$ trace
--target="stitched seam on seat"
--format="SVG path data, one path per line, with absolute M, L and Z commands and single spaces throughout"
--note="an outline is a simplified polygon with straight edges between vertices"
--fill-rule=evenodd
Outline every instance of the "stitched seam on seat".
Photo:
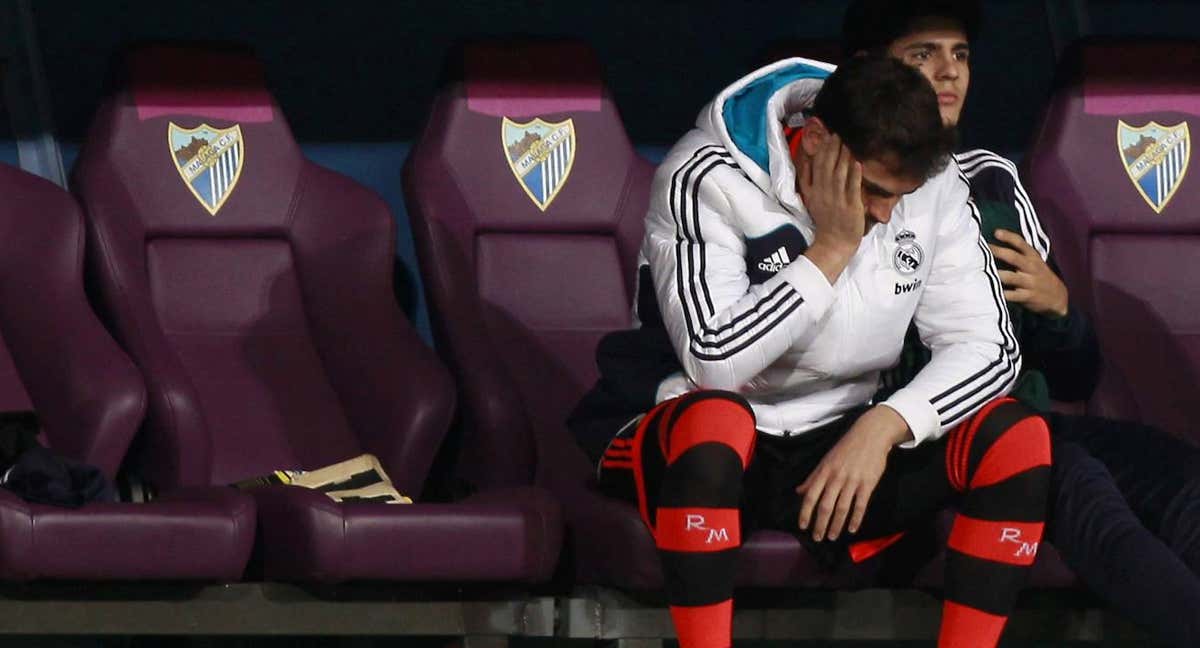
M 26 553 L 29 558 L 36 547 L 35 539 L 36 535 L 35 525 L 36 519 L 32 510 L 26 502 L 26 514 L 29 520 L 29 526 L 28 541 Z M 27 569 L 21 570 L 26 572 L 27 577 L 31 578 L 36 578 L 41 576 L 41 574 L 35 573 L 31 565 Z M 37 564 L 37 560 L 31 560 L 30 563 Z
M 303 282 L 303 266 L 296 261 L 300 258 L 296 253 L 293 232 L 296 213 L 302 198 L 307 190 L 307 183 L 300 181 L 311 173 L 309 160 L 305 159 L 297 176 L 297 180 L 289 210 L 286 229 L 290 255 L 292 259 L 291 268 L 298 282 Z M 321 368 L 322 375 L 328 377 L 330 373 L 326 358 L 315 335 L 310 309 L 305 296 L 304 284 L 300 283 L 298 294 L 304 324 L 303 331 Z M 337 404 L 340 416 L 347 429 L 352 435 L 361 454 L 362 442 L 355 431 L 347 406 L 335 386 L 326 378 L 327 385 Z M 297 454 L 293 451 L 293 457 Z
M 547 515 L 540 510 L 538 516 L 539 518 L 541 531 L 540 538 L 540 545 L 542 560 L 540 561 L 541 565 L 536 576 L 540 579 L 542 573 L 552 568 L 553 564 L 551 556 L 557 554 L 550 550 L 549 544 L 549 520 Z M 536 546 L 530 548 L 536 550 Z
M 249 497 L 243 497 L 238 507 L 232 511 L 231 518 L 233 522 L 234 530 L 234 539 L 231 545 L 231 551 L 239 546 L 237 539 L 240 538 L 242 529 L 241 518 L 245 512 L 253 506 L 255 506 L 254 515 L 250 519 L 256 522 L 257 514 L 256 501 Z M 235 580 L 239 580 L 244 573 L 246 568 L 247 557 L 239 561 L 238 564 L 232 567 L 237 571 L 229 575 Z M 253 549 L 254 537 L 257 533 L 251 533 L 251 552 Z
M 169 429 L 178 430 L 178 417 L 174 400 L 168 393 L 163 394 L 164 407 Z M 138 345 L 138 341 L 143 339 L 143 332 L 136 317 L 128 317 L 127 319 L 132 329 L 133 336 L 126 336 L 126 345 L 130 347 Z M 113 280 L 112 284 L 115 290 L 114 301 L 129 306 L 131 299 L 125 282 Z M 120 166 L 116 166 L 111 169 L 117 179 L 116 186 L 121 190 L 130 205 L 134 203 L 126 188 L 126 179 L 122 173 Z M 95 228 L 98 246 L 103 250 L 112 250 L 112 243 L 108 239 L 106 228 Z M 101 254 L 102 261 L 108 269 L 109 276 L 114 278 L 118 277 L 113 259 L 114 254 Z M 145 266 L 145 247 L 146 239 L 144 229 L 139 252 L 142 256 Z M 175 355 L 170 345 L 166 344 L 167 352 Z M 211 454 L 207 471 L 211 474 Z M 174 444 L 181 446 L 177 438 Z M 157 313 L 151 313 L 157 320 Z M 160 323 L 159 330 L 163 331 Z
M 351 552 L 347 550 L 348 538 L 348 522 L 346 514 L 345 505 L 341 503 L 337 503 L 337 507 L 341 515 L 342 529 L 342 535 L 341 546 L 344 550 L 336 552 L 341 563 L 338 576 L 338 580 L 342 580 L 347 573 L 348 567 L 348 557 Z
M 453 343 L 452 338 L 458 337 L 451 330 L 467 325 L 468 318 L 447 318 L 437 312 L 443 309 L 432 309 L 430 316 L 436 319 L 434 325 L 439 326 L 448 333 L 443 345 L 448 353 L 438 353 L 448 364 L 455 383 L 455 410 L 464 404 L 470 409 L 482 396 L 459 378 L 471 363 L 462 361 L 462 354 L 467 352 L 461 345 Z M 464 305 L 472 311 L 475 316 L 473 323 L 482 330 L 482 339 L 486 344 L 492 337 L 478 292 L 478 261 L 475 251 L 477 229 L 472 226 L 468 249 L 463 249 L 463 254 L 469 254 L 470 283 L 475 287 L 475 292 L 462 300 Z M 500 378 L 499 383 L 510 385 L 518 398 L 522 398 L 519 391 L 515 386 L 516 381 L 506 361 L 496 353 L 491 353 L 492 365 Z M 449 180 L 456 194 L 460 196 L 469 214 L 470 208 L 461 185 L 449 166 L 439 161 L 442 171 L 439 177 Z M 533 438 L 535 476 L 539 459 L 536 435 L 528 416 L 521 410 L 516 415 L 524 422 L 526 430 Z M 440 285 L 450 288 L 452 281 L 447 264 L 434 262 L 431 258 Z M 443 221 L 441 225 L 453 242 L 462 244 L 450 227 Z M 431 230 L 436 225 L 422 212 L 420 217 L 426 228 Z M 438 299 L 435 291 L 426 290 L 426 296 L 431 304 Z M 419 201 L 414 201 L 414 211 L 421 210 Z M 467 398 L 459 399 L 457 395 L 460 390 Z M 473 416 L 474 412 L 468 412 L 467 416 Z M 467 403 L 458 403 L 462 399 Z
M 626 216 L 624 208 L 629 199 L 631 193 L 632 177 L 636 164 L 630 164 L 627 169 L 621 196 L 617 204 L 617 213 L 621 215 L 615 224 L 614 231 L 618 231 L 620 226 L 624 221 Z
M 70 204 L 70 210 L 75 218 L 76 229 L 74 261 L 72 265 L 72 278 L 80 280 L 80 291 L 78 295 L 83 301 L 82 305 L 85 310 L 89 309 L 86 296 L 83 292 L 82 282 L 85 273 L 86 225 L 83 220 L 82 208 Z M 97 435 L 93 435 L 84 451 L 86 458 L 90 459 L 96 454 L 97 448 L 105 446 L 109 440 L 101 440 Z M 71 403 L 69 407 L 70 411 L 70 421 L 75 422 L 80 420 L 80 410 L 87 405 L 86 401 L 82 403 Z M 147 403 L 147 397 L 144 384 L 140 384 L 137 407 L 142 413 L 143 419 Z M 119 472 L 121 460 L 128 451 L 128 443 L 121 453 L 121 457 L 115 469 Z M 96 324 L 103 332 L 103 326 L 96 318 Z M 113 348 L 118 346 L 112 341 Z M 142 382 L 140 375 L 138 381 Z M 124 354 L 117 349 L 119 354 Z M 87 416 L 81 417 L 86 420 Z
M 296 176 L 291 194 L 292 198 L 285 221 L 285 228 L 289 235 L 289 240 L 295 220 L 296 214 L 300 200 L 305 190 L 305 184 L 300 180 L 308 174 L 310 162 L 301 155 L 301 162 L 299 171 Z

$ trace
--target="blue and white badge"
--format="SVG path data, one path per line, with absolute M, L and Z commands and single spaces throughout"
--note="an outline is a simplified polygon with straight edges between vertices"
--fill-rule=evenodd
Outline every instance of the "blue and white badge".
M 1187 122 L 1182 122 L 1173 126 L 1164 126 L 1152 121 L 1138 129 L 1118 119 L 1117 137 L 1119 153 L 1124 166 L 1134 186 L 1156 213 L 1161 213 L 1180 186 L 1186 173 L 1190 158 L 1190 132 Z
M 521 186 L 539 209 L 545 211 L 564 186 L 572 170 L 576 149 L 575 129 L 571 119 L 556 123 L 548 123 L 539 118 L 523 124 L 504 118 L 502 124 L 502 142 L 510 168 Z
M 169 122 L 168 131 L 168 142 L 172 158 L 182 180 L 201 204 L 211 215 L 215 215 L 235 189 L 243 166 L 245 146 L 239 124 L 222 130 L 203 124 L 190 130 Z

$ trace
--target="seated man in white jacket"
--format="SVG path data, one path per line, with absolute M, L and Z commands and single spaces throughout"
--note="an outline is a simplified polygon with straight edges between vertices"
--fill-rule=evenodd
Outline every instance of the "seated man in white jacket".
M 641 253 L 635 329 L 608 335 L 597 350 L 602 379 L 571 416 L 579 444 L 597 460 L 601 488 L 636 503 L 660 550 L 673 619 L 682 647 L 729 645 L 735 553 L 749 529 L 790 530 L 830 567 L 870 559 L 953 500 L 959 507 L 949 545 L 940 646 L 995 646 L 1041 539 L 1050 460 L 1048 433 L 1041 418 L 1005 396 L 1021 365 L 993 261 L 967 208 L 968 187 L 949 158 L 955 139 L 942 125 L 937 98 L 922 75 L 895 60 L 869 56 L 838 68 L 794 58 L 760 69 L 721 92 L 701 113 L 696 127 L 673 148 L 656 174 Z M 915 323 L 933 358 L 910 383 L 879 404 L 872 402 L 882 370 L 896 364 L 910 320 Z M 803 128 L 793 165 L 784 129 Z

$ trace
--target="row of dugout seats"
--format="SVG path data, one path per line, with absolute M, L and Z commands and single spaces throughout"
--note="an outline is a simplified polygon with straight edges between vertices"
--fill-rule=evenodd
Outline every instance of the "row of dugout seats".
M 559 583 L 655 591 L 663 583 L 654 546 L 633 505 L 602 497 L 591 488 L 592 470 L 564 427 L 568 411 L 597 377 L 592 351 L 603 333 L 628 326 L 637 253 L 653 167 L 635 154 L 592 54 L 576 44 L 470 47 L 459 76 L 441 89 L 402 175 L 438 352 L 423 345 L 396 305 L 391 286 L 395 224 L 380 198 L 350 180 L 304 159 L 253 58 L 241 51 L 159 47 L 129 56 L 122 84 L 101 105 L 72 174 L 71 194 L 21 171 L 1 167 L 0 328 L 13 368 L 0 373 L 0 401 L 6 409 L 36 408 L 52 449 L 115 475 L 119 468 L 145 476 L 164 492 L 149 504 L 97 503 L 73 511 L 28 504 L 0 489 L 0 576 L 7 580 L 242 579 L 256 545 L 253 573 L 269 580 L 331 582 L 359 580 L 544 583 L 558 570 Z M 1112 363 L 1093 409 L 1158 422 L 1186 434 L 1182 405 L 1195 399 L 1200 356 L 1195 349 L 1197 191 L 1177 173 L 1171 199 L 1152 209 L 1130 182 L 1116 142 L 1118 122 L 1184 125 L 1197 114 L 1195 65 L 1147 79 L 1138 59 L 1196 61 L 1200 47 L 1175 43 L 1139 46 L 1092 44 L 1070 56 L 1029 159 L 1029 185 L 1073 291 L 1096 320 Z M 402 493 L 419 494 L 452 423 L 461 435 L 458 475 L 478 490 L 459 501 L 398 506 L 334 502 L 319 493 L 285 485 L 239 493 L 224 484 L 281 468 L 315 468 L 364 452 L 376 454 Z M 790 534 L 767 531 L 750 536 L 740 557 L 739 586 L 766 588 L 837 586 Z M 1074 580 L 1052 551 L 1043 551 L 1033 580 L 1041 586 L 1070 586 Z M 201 138 L 213 145 L 223 157 L 210 171 L 192 164 Z M 937 560 L 920 575 L 920 584 L 938 585 Z M 1162 374 L 1164 363 L 1188 379 Z
M 71 179 L 78 203 L 57 187 L 11 168 L 3 168 L 4 290 L 0 328 L 16 369 L 6 384 L 6 407 L 35 406 L 51 448 L 70 458 L 96 465 L 112 478 L 121 466 L 144 477 L 164 494 L 148 504 L 96 503 L 75 511 L 28 504 L 0 490 L 0 572 L 9 579 L 194 579 L 235 581 L 242 578 L 257 538 L 262 577 L 275 580 L 329 582 L 356 580 L 541 582 L 556 565 L 562 533 L 560 506 L 547 492 L 525 486 L 487 489 L 454 504 L 388 505 L 334 502 L 318 491 L 282 485 L 238 493 L 226 484 L 285 468 L 315 469 L 366 452 L 376 455 L 401 492 L 419 493 L 454 413 L 455 392 L 448 372 L 405 320 L 391 291 L 394 222 L 379 197 L 303 158 L 255 63 L 242 53 L 156 49 L 130 56 L 122 85 L 101 105 Z M 184 166 L 206 137 L 222 155 L 212 170 L 199 173 Z M 107 331 L 90 308 L 83 288 L 85 278 Z M 175 76 L 180 69 L 199 70 L 186 78 Z

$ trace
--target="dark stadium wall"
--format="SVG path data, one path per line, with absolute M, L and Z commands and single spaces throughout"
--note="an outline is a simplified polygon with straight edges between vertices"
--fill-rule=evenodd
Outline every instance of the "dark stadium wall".
M 305 150 L 314 160 L 351 176 L 380 192 L 391 204 L 400 227 L 397 244 L 403 302 L 426 338 L 428 329 L 399 182 L 399 169 L 436 88 L 445 56 L 457 43 L 476 38 L 517 36 L 577 38 L 589 43 L 597 52 L 633 140 L 652 158 L 690 126 L 698 110 L 719 88 L 760 64 L 785 42 L 836 39 L 846 0 L 660 0 L 464 0 L 459 2 L 342 0 L 321 2 L 218 0 L 168 4 L 157 0 L 0 0 L 1 32 L 27 31 L 35 44 L 48 97 L 47 112 L 68 169 L 103 89 L 112 56 L 126 43 L 151 40 L 235 41 L 250 44 L 266 64 L 268 79 Z M 974 84 L 965 119 L 964 143 L 1020 156 L 1051 83 L 1057 50 L 1083 32 L 1200 36 L 1200 2 L 990 0 L 985 3 L 987 20 L 975 48 Z M 18 88 L 7 91 L 6 108 L 22 116 L 35 111 L 30 95 Z M 14 161 L 14 149 L 6 118 L 0 129 L 0 160 Z M 14 40 L 9 38 L 5 55 L 13 59 Z
M 69 140 L 81 136 L 102 88 L 111 55 L 124 43 L 142 40 L 226 40 L 250 43 L 266 63 L 272 83 L 300 139 L 318 141 L 409 140 L 418 128 L 448 51 L 457 43 L 471 38 L 503 36 L 566 37 L 582 39 L 596 48 L 635 142 L 670 143 L 690 125 L 698 108 L 719 88 L 758 65 L 784 41 L 837 38 L 845 0 L 792 1 L 680 0 L 649 2 L 644 0 L 401 2 L 359 0 L 305 2 L 218 0 L 190 3 L 167 3 L 139 0 L 84 2 L 77 0 L 37 0 L 33 8 L 60 133 Z M 1043 2 L 988 2 L 988 23 L 979 45 L 980 74 L 993 83 L 974 100 L 971 139 L 993 148 L 1018 149 L 1050 80 L 1054 54 Z M 990 97 L 1007 95 L 1021 98 L 999 111 Z

